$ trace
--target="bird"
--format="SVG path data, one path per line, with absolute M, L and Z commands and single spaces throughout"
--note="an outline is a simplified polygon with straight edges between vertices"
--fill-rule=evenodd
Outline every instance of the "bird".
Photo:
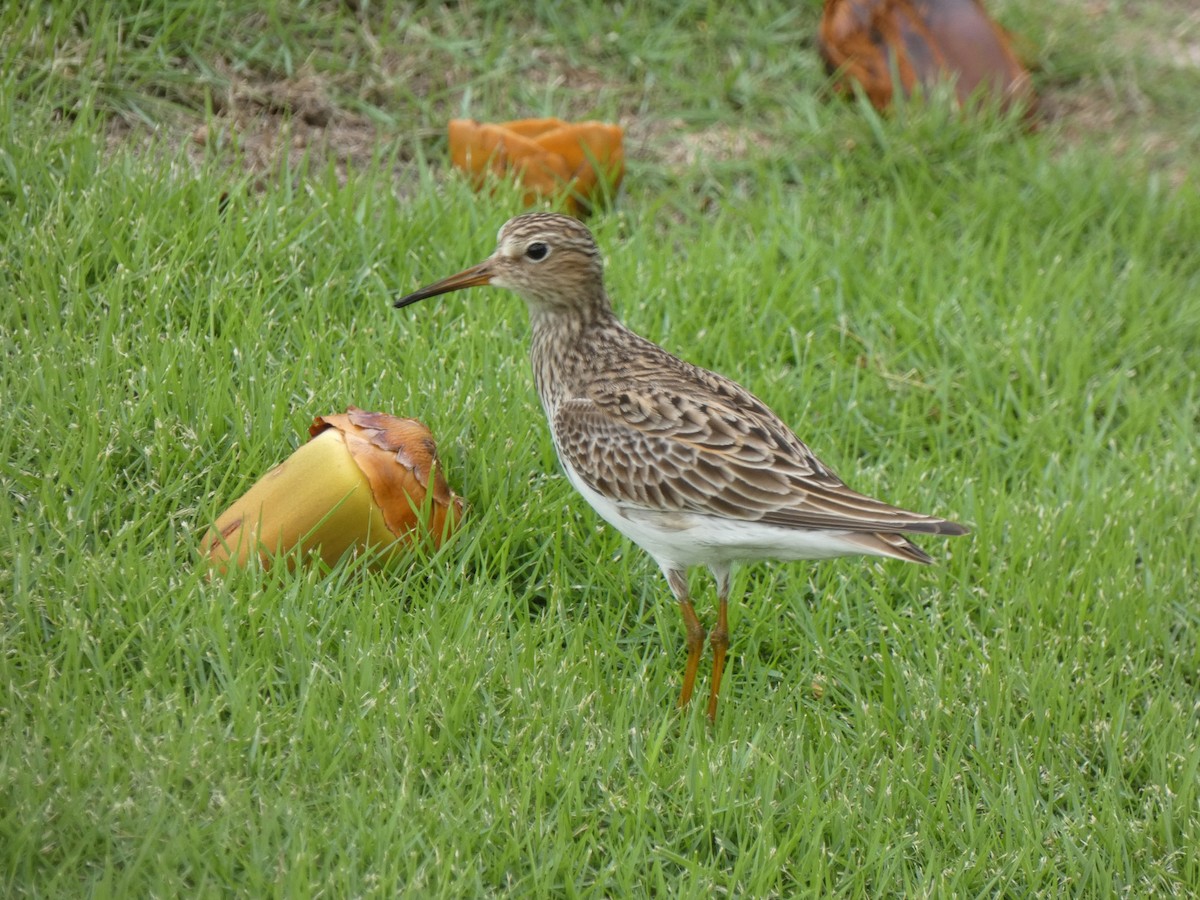
M 601 252 L 590 230 L 575 218 L 551 212 L 531 212 L 510 219 L 499 229 L 496 249 L 484 261 L 393 301 L 396 308 L 465 288 L 489 285 L 513 291 L 527 303 L 531 328 L 530 355 L 536 388 L 558 457 L 569 482 L 601 518 L 642 549 L 659 565 L 682 614 L 688 652 L 678 706 L 690 704 L 706 635 L 689 593 L 688 571 L 706 565 L 716 581 L 718 618 L 708 637 L 714 655 L 706 715 L 714 723 L 730 639 L 727 615 L 732 565 L 763 560 L 794 561 L 865 555 L 929 564 L 933 559 L 904 535 L 964 535 L 970 530 L 957 522 L 901 509 L 852 490 L 761 400 L 730 378 L 684 361 L 626 327 L 617 318 L 605 288 Z

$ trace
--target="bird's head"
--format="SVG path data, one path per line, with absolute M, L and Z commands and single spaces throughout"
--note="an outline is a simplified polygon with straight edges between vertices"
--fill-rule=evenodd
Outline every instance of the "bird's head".
M 511 290 L 525 300 L 533 317 L 561 314 L 586 314 L 594 308 L 607 310 L 600 253 L 592 234 L 581 222 L 568 216 L 550 213 L 529 213 L 511 219 L 499 229 L 496 250 L 483 262 L 420 289 L 395 301 L 393 306 L 400 308 L 430 297 L 478 285 L 493 285 Z

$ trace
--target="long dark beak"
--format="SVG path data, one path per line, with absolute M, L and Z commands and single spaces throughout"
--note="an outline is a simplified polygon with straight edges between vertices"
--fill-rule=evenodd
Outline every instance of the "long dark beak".
M 395 300 L 393 304 L 395 308 L 401 308 L 427 298 L 473 286 L 490 284 L 493 273 L 489 260 L 422 288 L 408 295 Z

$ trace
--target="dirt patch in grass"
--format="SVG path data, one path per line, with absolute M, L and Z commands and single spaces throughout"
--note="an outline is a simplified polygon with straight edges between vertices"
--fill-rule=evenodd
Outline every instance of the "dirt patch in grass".
M 1060 47 L 1079 40 L 1082 33 L 1105 49 L 1098 66 L 1064 76 L 1054 73 L 1054 47 L 1049 52 L 1048 66 L 1052 74 L 1041 91 L 1043 116 L 1066 147 L 1084 144 L 1106 147 L 1116 154 L 1136 156 L 1148 170 L 1162 173 L 1177 187 L 1196 175 L 1200 156 L 1195 151 L 1194 97 L 1200 96 L 1200 10 L 1192 0 L 1160 0 L 1156 2 L 1120 3 L 1103 0 L 1065 0 L 1058 10 L 1058 34 L 1051 35 Z
M 148 142 L 165 135 L 168 146 L 182 146 L 191 160 L 197 164 L 217 153 L 250 174 L 261 176 L 299 166 L 306 158 L 311 167 L 322 168 L 332 163 L 343 181 L 349 169 L 370 164 L 383 137 L 376 123 L 331 99 L 329 80 L 307 71 L 291 79 L 239 74 L 222 64 L 216 68 L 224 80 L 225 89 L 209 93 L 210 115 L 182 111 L 153 136 L 143 126 L 115 118 L 110 126 L 109 143 L 111 148 L 132 141 Z

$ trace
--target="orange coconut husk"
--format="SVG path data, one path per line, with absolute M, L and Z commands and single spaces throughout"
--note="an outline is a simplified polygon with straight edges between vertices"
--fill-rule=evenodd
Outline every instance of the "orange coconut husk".
M 587 214 L 601 196 L 614 194 L 624 176 L 623 131 L 619 126 L 596 122 L 568 123 L 555 118 L 517 120 L 494 125 L 467 119 L 450 120 L 448 131 L 452 165 L 469 174 L 477 189 L 485 185 L 491 177 L 514 177 L 525 189 L 523 201 L 528 207 L 542 198 L 562 199 L 565 209 L 573 215 Z

